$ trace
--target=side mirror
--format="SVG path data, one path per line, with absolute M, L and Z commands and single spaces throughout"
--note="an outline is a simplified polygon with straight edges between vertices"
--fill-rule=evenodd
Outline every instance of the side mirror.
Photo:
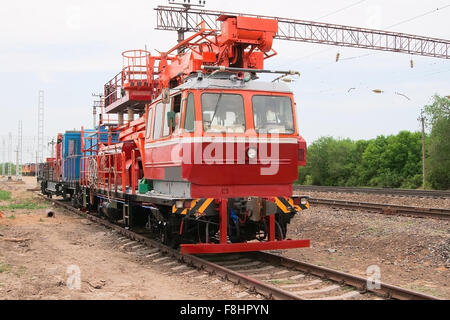
M 170 89 L 166 88 L 164 89 L 163 89 L 161 94 L 162 98 L 162 103 L 165 104 L 169 104 L 170 102 Z

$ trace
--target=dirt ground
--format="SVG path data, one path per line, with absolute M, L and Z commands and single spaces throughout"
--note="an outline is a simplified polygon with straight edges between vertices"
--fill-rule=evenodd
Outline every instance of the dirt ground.
M 368 266 L 378 266 L 381 272 L 381 281 L 386 283 L 395 285 L 442 298 L 450 299 L 450 225 L 449 221 L 390 216 L 318 206 L 306 211 L 294 219 L 289 228 L 289 236 L 293 239 L 311 239 L 311 248 L 287 251 L 282 253 L 291 258 L 324 266 L 334 269 L 365 277 Z
M 147 262 L 142 258 L 120 249 L 118 243 L 119 235 L 78 216 L 55 208 L 55 218 L 47 218 L 46 212 L 49 207 L 49 203 L 24 190 L 35 187 L 35 179 L 25 178 L 27 184 L 8 184 L 0 182 L 0 189 L 12 191 L 13 196 L 9 203 L 34 203 L 27 209 L 0 209 L 4 216 L 0 220 L 0 299 L 104 299 L 183 300 L 234 299 L 243 289 L 195 271 L 189 275 L 169 274 L 167 267 Z M 67 283 L 76 285 L 74 275 L 80 270 L 81 289 L 69 289 Z M 0 207 L 4 207 L 9 202 L 1 201 Z M 11 239 L 25 240 L 20 242 L 10 242 Z

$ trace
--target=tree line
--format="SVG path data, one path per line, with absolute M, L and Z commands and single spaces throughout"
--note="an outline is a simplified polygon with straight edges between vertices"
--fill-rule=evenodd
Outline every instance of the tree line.
M 365 187 L 399 188 L 414 189 L 424 187 L 428 189 L 450 189 L 450 99 L 442 97 L 435 96 L 432 104 L 424 108 L 424 115 L 429 133 L 425 135 L 426 155 L 426 170 L 427 176 L 426 185 L 423 187 L 422 152 L 422 132 L 415 132 L 403 131 L 396 135 L 380 136 L 371 140 L 365 140 L 353 141 L 349 139 L 337 139 L 330 137 L 323 137 L 311 144 L 308 149 L 308 163 L 306 167 L 299 168 L 299 184 L 309 185 L 330 186 Z

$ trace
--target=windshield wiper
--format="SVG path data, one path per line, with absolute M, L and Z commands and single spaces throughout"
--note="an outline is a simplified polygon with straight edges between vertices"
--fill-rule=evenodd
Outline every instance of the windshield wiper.
M 213 116 L 211 120 L 211 124 L 212 124 L 216 116 L 218 109 L 219 106 L 223 95 L 223 92 L 221 92 L 218 99 L 217 104 L 216 104 Z

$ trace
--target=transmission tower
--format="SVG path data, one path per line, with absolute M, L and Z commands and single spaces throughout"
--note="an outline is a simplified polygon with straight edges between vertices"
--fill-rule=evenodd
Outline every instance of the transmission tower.
M 11 180 L 11 178 L 12 172 L 11 174 L 12 168 L 11 162 L 12 154 L 12 133 L 9 133 L 8 142 L 8 159 L 7 163 L 8 167 L 8 180 Z
M 18 181 L 22 180 L 22 169 L 21 165 L 22 161 L 22 150 L 23 146 L 22 141 L 22 132 L 23 130 L 22 121 L 19 121 L 18 130 L 18 139 L 17 148 L 16 167 L 16 178 Z
M 7 163 L 6 154 L 7 150 L 5 138 L 2 138 L 2 176 L 5 176 L 6 172 L 6 161 Z
M 37 155 L 37 168 L 39 163 L 43 163 L 44 153 L 44 91 L 40 89 L 39 93 L 38 108 L 38 134 Z

